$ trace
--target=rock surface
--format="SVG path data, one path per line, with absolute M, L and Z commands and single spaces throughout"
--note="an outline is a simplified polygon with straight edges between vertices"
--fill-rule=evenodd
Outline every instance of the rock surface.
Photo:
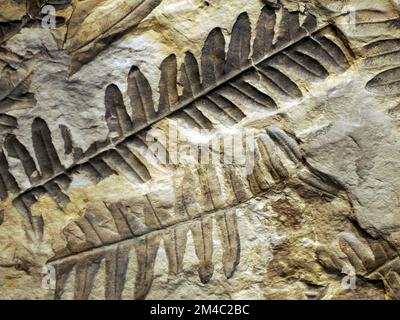
M 158 0 L 154 1 L 64 0 L 54 7 L 54 27 L 47 1 L 0 1 L 0 299 L 396 299 L 400 299 L 400 150 L 400 1 L 394 0 L 375 1 L 365 0 L 333 1 L 317 0 L 231 0 Z

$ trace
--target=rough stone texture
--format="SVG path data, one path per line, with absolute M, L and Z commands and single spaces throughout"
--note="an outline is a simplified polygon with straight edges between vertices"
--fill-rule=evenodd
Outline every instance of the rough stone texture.
M 400 299 L 399 147 L 400 91 L 400 2 L 396 0 L 373 1 L 277 0 L 251 1 L 149 0 L 143 1 L 109 0 L 57 1 L 57 28 L 42 28 L 46 19 L 40 11 L 49 1 L 0 1 L 0 299 Z M 187 149 L 194 146 L 208 147 L 223 140 L 224 151 L 212 149 L 213 161 L 205 164 Z M 254 150 L 245 148 L 244 159 L 226 162 L 230 138 L 236 146 L 255 146 Z M 48 278 L 55 288 L 42 287 Z M 55 274 L 43 274 L 45 266 Z M 176 146 L 169 143 L 175 136 Z M 252 135 L 242 137 L 244 130 Z

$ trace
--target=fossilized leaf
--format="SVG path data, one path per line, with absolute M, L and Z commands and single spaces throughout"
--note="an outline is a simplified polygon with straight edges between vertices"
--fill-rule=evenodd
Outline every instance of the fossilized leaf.
M 379 70 L 384 70 L 379 73 L 365 85 L 367 89 L 372 92 L 383 95 L 395 95 L 400 94 L 400 39 L 396 38 L 374 41 L 370 43 L 363 48 L 365 57 L 364 62 L 364 66 L 367 68 L 379 68 Z
M 395 248 L 384 239 L 374 239 L 360 229 L 355 224 L 354 232 L 341 232 L 339 239 L 339 249 L 345 256 L 347 260 L 338 257 L 340 253 L 330 248 L 321 248 L 318 253 L 320 261 L 325 267 L 343 272 L 343 268 L 346 264 L 350 263 L 356 274 L 368 279 L 376 281 L 382 280 L 391 298 L 400 299 L 400 258 Z
M 65 44 L 65 48 L 72 53 L 77 51 L 87 46 L 89 51 L 81 56 L 79 53 L 73 55 L 75 61 L 72 67 L 73 72 L 80 68 L 80 63 L 89 61 L 101 50 L 108 45 L 109 40 L 103 40 L 112 37 L 119 35 L 129 30 L 137 25 L 145 18 L 160 4 L 162 0 L 85 0 L 76 3 L 74 12 L 70 20 Z
M 387 40 L 382 40 L 371 43 L 364 47 L 366 57 L 365 62 L 365 66 L 374 68 L 378 67 L 382 68 L 388 66 L 392 66 L 395 64 L 400 64 L 400 39 L 385 39 Z
M 20 31 L 22 27 L 22 21 L 12 21 L 8 22 L 0 22 L 0 44 L 7 41 L 9 39 Z
M 37 103 L 33 93 L 29 92 L 30 85 L 30 81 L 36 61 L 37 59 L 33 58 L 25 62 L 19 62 L 16 69 L 12 62 L 8 64 L 1 70 L 0 81 L 0 111 L 5 111 L 19 109 L 31 108 Z
M 369 91 L 380 94 L 385 95 L 396 95 L 400 94 L 400 67 L 395 67 L 397 68 L 390 69 L 380 73 L 367 83 L 366 87 Z
M 17 128 L 18 127 L 18 123 L 16 118 L 12 116 L 5 114 L 0 114 L 0 132 L 8 130 L 12 130 Z

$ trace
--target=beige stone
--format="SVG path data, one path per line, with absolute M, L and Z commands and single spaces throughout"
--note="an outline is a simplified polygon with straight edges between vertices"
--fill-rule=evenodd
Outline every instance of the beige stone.
M 400 299 L 399 158 L 400 54 L 399 1 L 389 0 L 378 3 L 368 0 L 332 1 L 270 1 L 170 0 L 120 1 L 99 0 L 67 1 L 56 6 L 57 28 L 43 29 L 40 2 L 0 0 L 0 299 Z

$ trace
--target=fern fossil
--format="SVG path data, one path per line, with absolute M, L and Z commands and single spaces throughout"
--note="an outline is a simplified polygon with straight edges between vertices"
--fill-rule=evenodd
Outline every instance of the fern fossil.
M 368 235 L 355 225 L 353 229 L 349 232 L 342 232 L 340 235 L 337 249 L 332 247 L 320 247 L 318 250 L 318 257 L 323 266 L 331 270 L 342 271 L 344 266 L 348 264 L 354 267 L 356 274 L 366 279 L 376 281 L 383 281 L 387 293 L 391 298 L 400 299 L 400 258 L 397 250 L 389 243 L 383 239 L 375 239 Z
M 58 278 L 55 298 L 62 298 L 64 286 L 72 271 L 75 270 L 75 299 L 87 299 L 90 295 L 95 278 L 103 261 L 105 261 L 106 278 L 105 297 L 109 299 L 121 299 L 125 284 L 130 252 L 135 251 L 138 269 L 136 274 L 135 289 L 135 299 L 144 299 L 152 285 L 155 261 L 163 239 L 170 274 L 182 273 L 188 233 L 192 234 L 198 262 L 198 271 L 201 282 L 206 283 L 210 281 L 214 272 L 212 231 L 214 223 L 218 226 L 223 252 L 222 261 L 226 278 L 233 276 L 240 259 L 240 239 L 236 217 L 235 206 L 263 193 L 285 181 L 291 181 L 294 185 L 304 183 L 316 192 L 329 197 L 335 197 L 341 188 L 334 180 L 310 167 L 305 161 L 295 140 L 278 127 L 270 127 L 257 138 L 255 152 L 256 161 L 254 172 L 248 175 L 237 165 L 224 165 L 222 158 L 219 163 L 207 165 L 199 163 L 192 169 L 185 170 L 183 181 L 172 184 L 174 198 L 172 203 L 164 203 L 153 193 L 144 194 L 142 202 L 138 203 L 128 199 L 104 204 L 95 208 L 88 208 L 84 216 L 68 225 L 63 231 L 68 245 L 49 263 L 56 268 Z M 218 167 L 222 168 L 222 177 L 217 178 Z M 199 190 L 194 190 L 194 185 L 200 185 Z M 167 212 L 164 207 L 172 207 Z
M 190 127 L 211 128 L 217 124 L 229 126 L 239 123 L 250 109 L 262 112 L 275 111 L 282 103 L 302 98 L 304 87 L 331 74 L 345 71 L 349 66 L 352 55 L 332 26 L 318 27 L 315 17 L 307 13 L 301 25 L 299 13 L 292 13 L 283 8 L 278 10 L 266 5 L 262 11 L 255 29 L 255 41 L 251 43 L 252 28 L 247 14 L 242 12 L 234 25 L 228 51 L 225 51 L 225 39 L 220 28 L 213 29 L 204 43 L 200 65 L 192 53 L 188 52 L 179 70 L 175 54 L 168 57 L 161 63 L 160 96 L 158 108 L 155 107 L 149 82 L 135 65 L 128 74 L 128 93 L 131 109 L 126 108 L 122 94 L 117 86 L 112 84 L 106 88 L 105 97 L 106 121 L 111 134 L 106 140 L 95 143 L 85 152 L 75 145 L 70 132 L 66 126 L 59 127 L 64 139 L 65 153 L 73 157 L 75 165 L 65 168 L 55 150 L 49 128 L 42 119 L 35 119 L 32 125 L 32 140 L 38 168 L 27 148 L 12 134 L 8 135 L 1 155 L 0 190 L 3 199 L 11 195 L 15 206 L 25 218 L 32 237 L 40 241 L 43 230 L 43 221 L 40 216 L 32 216 L 30 208 L 43 193 L 48 193 L 62 209 L 69 201 L 67 190 L 74 175 L 86 175 L 96 182 L 114 174 L 124 175 L 136 185 L 151 180 L 148 160 L 142 154 L 148 148 L 145 136 L 150 126 L 169 116 Z M 232 203 L 227 199 L 211 199 L 209 190 L 219 186 L 208 186 L 204 192 L 207 198 L 201 200 L 208 209 L 199 212 L 190 200 L 198 197 L 190 189 L 182 193 L 177 210 L 187 215 L 179 221 L 160 219 L 149 201 L 145 210 L 148 220 L 132 225 L 122 223 L 126 218 L 118 204 L 106 204 L 107 209 L 114 218 L 117 234 L 104 236 L 96 227 L 96 221 L 79 227 L 90 240 L 65 255 L 57 256 L 52 263 L 57 266 L 59 278 L 56 296 L 61 296 L 65 280 L 72 268 L 77 269 L 76 298 L 87 298 L 101 260 L 106 259 L 108 277 L 107 298 L 118 298 L 123 288 L 123 276 L 127 261 L 127 248 L 121 241 L 135 244 L 139 262 L 139 272 L 137 276 L 137 298 L 144 298 L 151 286 L 152 267 L 158 248 L 157 230 L 167 228 L 176 236 L 178 229 L 177 222 L 187 227 L 190 223 L 200 263 L 199 272 L 201 280 L 205 283 L 211 278 L 213 271 L 210 255 L 213 243 L 203 235 L 204 229 L 209 236 L 212 216 L 204 222 L 201 217 L 205 213 L 223 210 L 229 205 L 241 203 L 271 187 L 265 177 L 272 176 L 272 185 L 294 176 L 331 197 L 337 193 L 338 186 L 331 179 L 308 166 L 301 154 L 296 141 L 279 128 L 269 128 L 268 132 L 260 136 L 258 142 L 259 149 L 255 174 L 245 177 L 234 168 L 223 168 L 232 193 Z M 230 278 L 238 262 L 239 239 L 235 219 L 232 214 L 223 213 L 218 221 L 223 234 L 225 274 Z M 184 246 L 184 235 L 179 243 L 172 238 L 165 241 L 171 272 L 180 272 L 183 253 L 175 248 Z M 21 187 L 10 171 L 7 158 L 18 159 L 30 183 L 28 188 Z M 282 163 L 282 157 L 295 164 L 297 171 L 291 174 Z M 212 168 L 199 168 L 205 172 L 198 177 L 212 176 Z M 183 85 L 183 95 L 178 94 L 177 84 Z M 111 243 L 111 248 L 104 251 L 101 247 Z M 283 153 L 275 152 L 277 142 Z M 206 187 L 207 179 L 199 182 Z M 88 260 L 78 258 L 89 256 Z
M 374 68 L 378 67 L 386 69 L 377 75 L 367 83 L 366 88 L 370 91 L 378 94 L 393 95 L 400 94 L 400 39 L 386 39 L 372 42 L 365 47 L 366 54 L 365 65 L 370 68 Z
M 32 56 L 28 56 L 24 58 L 12 52 L 5 49 L 0 49 L 0 112 L 6 112 L 11 110 L 24 109 L 30 108 L 36 105 L 36 100 L 34 94 L 29 91 L 31 79 L 34 71 L 35 64 L 37 61 L 40 55 Z
M 27 109 L 32 107 L 36 104 L 36 100 L 34 94 L 30 92 L 30 84 L 33 73 L 34 64 L 36 60 L 35 56 L 24 59 L 20 56 L 8 50 L 0 48 L 0 133 L 3 134 L 11 133 L 13 130 L 18 128 L 18 123 L 17 118 L 11 115 L 7 114 L 7 112 L 21 109 Z
M 138 25 L 144 19 L 160 4 L 162 0 L 116 0 L 107 0 L 95 1 L 87 0 L 74 3 L 74 10 L 68 24 L 68 30 L 65 40 L 64 47 L 71 55 L 73 59 L 71 69 L 71 74 L 75 73 L 84 64 L 88 62 L 92 59 L 112 41 L 113 41 Z M 110 15 L 110 6 L 111 2 L 118 9 Z
M 0 114 L 0 133 L 4 132 L 3 131 L 16 129 L 18 127 L 18 123 L 16 118 L 12 116 L 5 114 Z
M 125 19 L 134 14 L 136 18 L 133 25 L 137 24 L 141 20 L 145 17 L 155 8 L 161 3 L 161 0 L 143 1 L 144 0 L 132 1 L 119 0 L 117 7 L 121 7 L 125 9 L 118 15 L 113 15 L 109 17 L 109 10 L 110 6 L 107 0 L 103 0 L 99 2 L 84 1 L 80 3 L 76 3 L 74 12 L 69 23 L 69 30 L 66 41 L 68 51 L 74 52 L 88 44 L 104 37 L 111 29 L 116 27 Z M 88 33 L 88 26 L 89 28 L 95 32 Z M 101 7 L 96 10 L 96 6 L 100 6 Z M 109 18 L 106 24 L 106 17 Z M 94 23 L 96 27 L 92 27 Z

